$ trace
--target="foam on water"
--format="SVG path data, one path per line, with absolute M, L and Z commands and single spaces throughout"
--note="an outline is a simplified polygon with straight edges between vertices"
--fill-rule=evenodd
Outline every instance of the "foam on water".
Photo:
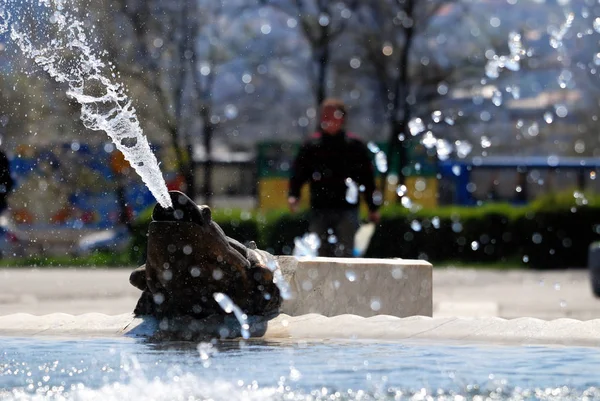
M 172 206 L 166 185 L 156 159 L 138 121 L 135 109 L 121 84 L 111 81 L 115 74 L 92 47 L 94 39 L 84 27 L 84 23 L 76 19 L 70 11 L 74 7 L 61 0 L 41 0 L 34 5 L 44 8 L 41 12 L 29 10 L 34 4 L 25 5 L 16 0 L 6 0 L 4 7 L 0 5 L 0 34 L 10 31 L 10 36 L 13 42 L 18 45 L 23 54 L 32 60 L 55 80 L 68 85 L 67 94 L 81 104 L 81 119 L 87 129 L 105 131 L 146 185 L 159 203 L 166 208 Z M 10 4 L 15 11 L 15 15 L 11 15 L 7 8 Z M 31 18 L 36 20 L 33 28 L 28 23 Z M 56 35 L 43 34 L 53 31 Z
M 187 400 L 192 401 L 199 400 L 228 401 L 232 400 L 257 401 L 319 401 L 342 400 L 348 401 L 407 400 L 501 400 L 578 400 L 583 399 L 591 401 L 600 399 L 600 389 L 592 386 L 584 390 L 568 388 L 568 386 L 533 388 L 514 387 L 500 382 L 489 388 L 481 388 L 476 384 L 465 384 L 464 388 L 455 390 L 432 389 L 425 386 L 420 389 L 407 389 L 382 386 L 378 389 L 341 389 L 322 387 L 310 391 L 293 390 L 284 379 L 278 386 L 261 387 L 256 383 L 234 383 L 223 380 L 208 380 L 190 374 L 175 376 L 172 380 L 137 378 L 126 384 L 115 382 L 97 389 L 87 388 L 82 383 L 66 389 L 59 386 L 33 394 L 25 389 L 0 390 L 0 398 L 7 401 L 70 400 L 85 401 L 100 400 L 104 401 L 121 400 Z M 292 370 L 290 374 L 290 381 L 294 380 L 296 371 Z

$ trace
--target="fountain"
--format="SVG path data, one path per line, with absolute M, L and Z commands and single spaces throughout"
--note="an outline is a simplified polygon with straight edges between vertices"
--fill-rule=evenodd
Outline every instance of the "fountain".
M 141 128 L 134 109 L 122 86 L 109 78 L 113 73 L 104 61 L 94 51 L 82 23 L 72 16 L 63 0 L 53 0 L 40 2 L 42 6 L 53 12 L 49 22 L 61 34 L 54 37 L 35 35 L 30 31 L 20 27 L 19 22 L 25 25 L 23 21 L 14 21 L 8 6 L 16 7 L 19 3 L 13 0 L 8 0 L 0 10 L 0 35 L 10 31 L 10 37 L 19 47 L 24 55 L 32 60 L 55 80 L 68 86 L 67 95 L 76 100 L 81 106 L 81 120 L 86 127 L 92 130 L 104 131 L 138 174 L 160 204 L 164 207 L 171 207 L 170 198 L 156 159 Z M 71 63 L 74 58 L 78 64 L 75 68 Z

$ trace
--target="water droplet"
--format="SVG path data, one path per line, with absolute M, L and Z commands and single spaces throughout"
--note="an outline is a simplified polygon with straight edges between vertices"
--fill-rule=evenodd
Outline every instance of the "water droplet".
M 473 241 L 471 244 L 471 248 L 473 251 L 477 251 L 479 248 L 479 243 L 477 241 Z
M 417 232 L 421 231 L 422 227 L 421 223 L 419 221 L 415 220 L 414 219 L 411 223 L 411 229 L 416 232 Z
M 461 174 L 461 166 L 457 165 L 453 165 L 455 166 L 452 166 L 452 171 L 455 176 L 460 176 Z
M 164 302 L 165 298 L 163 294 L 161 293 L 155 293 L 157 294 L 153 294 L 153 300 L 155 304 L 160 305 Z
M 453 222 L 452 227 L 453 232 L 457 233 L 461 232 L 463 228 L 461 223 L 459 222 Z
M 424 131 L 425 129 L 425 125 L 421 118 L 416 117 L 410 120 L 408 124 L 409 130 L 411 134 L 411 135 L 415 136 Z
M 355 272 L 351 270 L 346 270 L 345 275 L 348 280 L 348 281 L 352 282 L 356 281 L 357 278 Z
M 270 24 L 263 24 L 260 29 L 262 34 L 266 35 L 270 34 L 272 29 Z
M 401 267 L 395 267 L 392 271 L 392 277 L 397 280 L 402 279 L 404 276 L 404 269 Z
M 301 256 L 316 257 L 321 244 L 319 237 L 316 233 L 306 233 L 302 238 L 296 237 L 294 241 L 295 246 L 293 252 L 293 256 Z
M 399 197 L 403 197 L 406 193 L 407 191 L 407 187 L 405 185 L 401 185 L 397 187 L 396 192 Z
M 370 306 L 372 310 L 377 312 L 378 311 L 381 309 L 381 302 L 379 298 L 373 298 L 371 301 Z
M 359 193 L 357 184 L 350 178 L 346 178 L 345 182 L 347 187 L 346 194 L 345 198 L 348 203 L 353 204 L 357 204 L 359 200 Z
M 596 17 L 593 22 L 593 26 L 594 30 L 598 33 L 600 33 L 600 17 Z
M 382 53 L 386 56 L 391 56 L 393 53 L 393 48 L 390 42 L 385 42 L 382 48 Z
M 375 142 L 369 141 L 367 144 L 368 149 L 373 153 L 376 154 L 379 152 L 380 152 L 380 148 L 378 146 Z
M 444 160 L 448 159 L 452 152 L 453 148 L 452 146 L 447 140 L 443 139 L 438 139 L 436 142 L 436 147 L 438 158 L 440 158 L 440 160 Z
M 290 373 L 289 377 L 291 381 L 299 381 L 302 377 L 302 375 L 300 371 L 293 367 L 291 368 L 290 369 Z
M 382 151 L 380 151 L 376 154 L 375 159 L 375 163 L 377 168 L 379 172 L 384 173 L 388 171 L 388 166 L 386 154 Z
M 214 269 L 212 273 L 213 278 L 218 281 L 222 279 L 224 275 L 223 271 L 220 269 Z
M 164 280 L 169 281 L 171 280 L 173 276 L 173 272 L 170 270 L 164 270 L 162 273 Z
M 554 285 L 554 289 L 557 291 L 558 291 L 562 288 L 561 287 L 560 283 L 555 283 Z
M 358 58 L 354 57 L 350 59 L 350 64 L 351 68 L 356 69 L 360 68 L 361 64 L 361 60 Z
M 469 142 L 462 140 L 458 140 L 454 143 L 458 158 L 464 158 L 468 156 L 471 152 L 473 147 L 472 146 Z
M 492 103 L 496 106 L 501 106 L 503 101 L 503 97 L 502 92 L 501 92 L 498 90 L 494 90 L 492 98 Z
M 428 149 L 430 149 L 437 145 L 437 139 L 433 134 L 431 131 L 429 131 L 423 135 L 421 139 L 421 143 Z
M 236 106 L 232 104 L 229 104 L 225 106 L 225 108 L 224 112 L 227 119 L 235 119 L 238 115 L 238 110 Z
M 322 13 L 319 17 L 319 25 L 324 26 L 322 27 L 328 26 L 330 22 L 330 18 L 328 14 Z

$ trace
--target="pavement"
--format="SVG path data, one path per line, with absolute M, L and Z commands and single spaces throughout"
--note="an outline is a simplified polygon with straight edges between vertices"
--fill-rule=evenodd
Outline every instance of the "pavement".
M 508 319 L 523 317 L 531 317 L 548 320 L 566 317 L 581 320 L 589 320 L 600 318 L 600 299 L 595 298 L 592 292 L 587 270 L 544 271 L 512 270 L 503 271 L 462 268 L 436 267 L 433 271 L 433 317 L 500 317 Z M 16 313 L 27 313 L 38 316 L 53 313 L 65 313 L 75 315 L 93 312 L 114 315 L 132 312 L 141 291 L 128 284 L 128 278 L 133 267 L 105 269 L 75 268 L 50 269 L 46 268 L 0 268 L 0 316 Z

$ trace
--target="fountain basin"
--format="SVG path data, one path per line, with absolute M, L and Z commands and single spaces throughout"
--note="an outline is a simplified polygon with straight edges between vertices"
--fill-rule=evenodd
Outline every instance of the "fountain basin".
M 518 345 L 545 345 L 600 346 L 600 319 L 585 321 L 570 319 L 543 320 L 532 318 L 505 319 L 493 317 L 479 318 L 436 318 L 417 316 L 405 318 L 383 315 L 366 318 L 354 315 L 343 315 L 331 317 L 315 314 L 296 316 L 281 314 L 269 320 L 250 319 L 250 331 L 253 337 L 269 341 L 373 340 L 398 342 L 412 340 L 457 341 L 464 343 L 488 343 Z M 74 337 L 84 338 L 95 337 L 111 337 L 156 338 L 174 340 L 203 340 L 207 335 L 219 337 L 225 334 L 230 338 L 240 336 L 239 323 L 232 316 L 221 320 L 206 319 L 201 321 L 178 320 L 168 331 L 160 331 L 160 322 L 153 318 L 135 318 L 132 314 L 108 315 L 92 313 L 75 316 L 59 313 L 40 316 L 19 313 L 0 317 L 0 336 L 22 337 L 45 336 Z

